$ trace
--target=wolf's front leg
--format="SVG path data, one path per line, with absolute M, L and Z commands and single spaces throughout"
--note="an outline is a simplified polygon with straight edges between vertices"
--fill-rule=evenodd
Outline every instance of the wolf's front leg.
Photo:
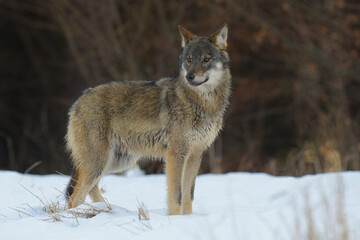
M 186 160 L 184 164 L 182 175 L 182 181 L 181 185 L 182 193 L 181 204 L 180 213 L 183 214 L 191 214 L 192 212 L 192 202 L 194 198 L 194 195 L 195 181 L 201 162 L 201 153 L 203 152 L 199 151 L 201 152 L 191 154 Z
M 184 160 L 179 157 L 179 154 L 172 150 L 167 151 L 166 162 L 166 173 L 167 177 L 168 197 L 168 215 L 179 215 L 180 213 L 181 199 L 181 177 L 183 165 Z

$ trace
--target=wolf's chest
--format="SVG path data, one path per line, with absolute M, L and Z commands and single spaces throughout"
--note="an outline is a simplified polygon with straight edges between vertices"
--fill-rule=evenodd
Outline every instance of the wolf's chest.
M 195 118 L 193 122 L 192 123 L 191 128 L 187 135 L 188 136 L 190 141 L 194 144 L 199 144 L 203 145 L 203 144 L 207 147 L 209 147 L 215 139 L 217 136 L 221 128 L 222 122 L 222 118 L 220 117 L 214 119 L 210 118 L 203 118 L 199 117 L 201 118 Z

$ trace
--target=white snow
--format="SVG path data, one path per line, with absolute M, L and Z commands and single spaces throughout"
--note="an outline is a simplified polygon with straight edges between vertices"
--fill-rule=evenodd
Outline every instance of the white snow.
M 77 217 L 65 210 L 61 211 L 63 218 L 59 221 L 54 221 L 48 213 L 44 211 L 44 207 L 39 198 L 44 202 L 65 204 L 63 193 L 70 177 L 58 175 L 26 175 L 9 171 L 0 171 L 0 240 L 31 239 L 62 239 L 84 239 L 88 240 L 111 239 L 226 239 L 264 240 L 271 239 L 340 239 L 360 239 L 360 172 L 350 172 L 313 175 L 299 178 L 289 177 L 276 177 L 259 173 L 232 173 L 220 175 L 200 175 L 197 179 L 192 215 L 174 216 L 166 216 L 166 175 L 154 175 L 142 176 L 136 173 L 125 176 L 108 175 L 100 181 L 100 188 L 105 189 L 103 195 L 111 205 L 111 210 L 103 203 L 92 203 L 88 197 L 87 201 L 93 206 L 81 205 L 76 211 L 106 210 L 91 218 Z M 147 208 L 150 220 L 139 220 L 137 208 L 142 201 Z

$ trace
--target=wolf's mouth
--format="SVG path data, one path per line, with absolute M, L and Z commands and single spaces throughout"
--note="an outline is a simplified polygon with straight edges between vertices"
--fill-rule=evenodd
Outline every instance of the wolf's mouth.
M 200 82 L 190 82 L 190 84 L 194 86 L 198 86 L 208 81 L 209 79 L 209 77 L 206 77 L 204 81 Z

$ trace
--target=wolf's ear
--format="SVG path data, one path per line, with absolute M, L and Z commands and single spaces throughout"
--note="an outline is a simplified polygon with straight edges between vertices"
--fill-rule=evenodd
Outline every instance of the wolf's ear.
M 225 23 L 221 25 L 221 26 L 217 31 L 210 35 L 209 40 L 217 47 L 221 50 L 226 50 L 227 45 L 227 41 L 228 27 L 226 23 Z
M 178 27 L 180 34 L 182 38 L 182 42 L 181 46 L 184 48 L 188 44 L 190 40 L 196 37 L 196 35 L 187 30 L 180 25 L 178 25 Z

